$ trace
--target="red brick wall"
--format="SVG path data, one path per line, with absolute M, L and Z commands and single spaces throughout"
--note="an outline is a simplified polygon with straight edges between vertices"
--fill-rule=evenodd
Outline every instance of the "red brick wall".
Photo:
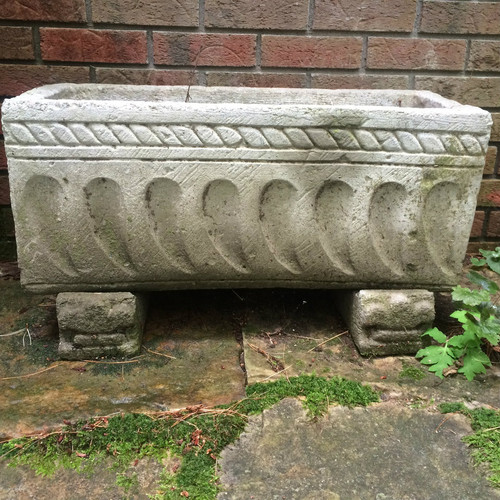
M 181 84 L 346 88 L 382 88 L 429 89 L 463 103 L 480 106 L 493 112 L 495 122 L 469 248 L 500 245 L 500 178 L 498 174 L 500 138 L 500 1 L 477 0 L 147 0 L 0 0 L 0 101 L 42 84 L 61 82 L 91 82 L 158 85 Z M 0 134 L 0 259 L 13 258 L 14 240 L 3 139 Z

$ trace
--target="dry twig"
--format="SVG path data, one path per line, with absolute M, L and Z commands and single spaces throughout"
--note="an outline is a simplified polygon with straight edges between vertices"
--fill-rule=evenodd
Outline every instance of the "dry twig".
M 177 359 L 176 357 L 166 354 L 155 351 L 147 348 L 148 347 L 143 346 L 143 350 L 144 349 L 148 352 L 153 354 L 165 357 L 171 359 Z
M 63 364 L 64 363 L 58 363 L 56 364 L 51 366 L 33 373 L 22 375 L 17 376 L 0 378 L 0 381 L 10 380 L 17 379 L 32 377 L 53 369 Z
M 347 330 L 345 331 L 340 333 L 318 344 L 314 347 L 307 351 L 307 352 L 311 352 L 315 350 L 328 342 L 337 338 L 350 332 Z
M 285 368 L 281 360 L 280 360 L 274 356 L 271 355 L 264 350 L 257 346 L 248 342 L 248 346 L 253 350 L 258 353 L 264 356 L 268 362 L 271 366 L 274 372 L 283 371 Z

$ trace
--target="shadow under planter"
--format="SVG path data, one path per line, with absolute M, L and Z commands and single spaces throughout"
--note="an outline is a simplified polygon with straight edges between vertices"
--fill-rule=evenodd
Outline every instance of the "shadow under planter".
M 366 354 L 410 353 L 419 348 L 420 335 L 433 321 L 432 291 L 448 289 L 456 284 L 469 237 L 491 126 L 490 114 L 478 108 L 462 105 L 425 91 L 216 88 L 190 87 L 170 87 L 62 84 L 42 87 L 3 102 L 2 114 L 22 284 L 31 291 L 79 293 L 60 297 L 61 355 L 78 357 L 76 344 L 101 354 L 127 353 L 140 344 L 141 301 L 132 294 L 127 300 L 138 337 L 115 337 L 111 329 L 79 334 L 62 304 L 79 303 L 92 319 L 96 302 L 103 298 L 103 311 L 122 303 L 122 293 L 169 289 L 271 287 L 344 289 L 345 315 L 360 351 Z

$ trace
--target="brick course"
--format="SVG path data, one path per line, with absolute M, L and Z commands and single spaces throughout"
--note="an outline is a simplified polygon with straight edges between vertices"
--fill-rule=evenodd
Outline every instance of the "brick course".
M 199 74 L 188 70 L 160 70 L 138 69 L 108 68 L 96 68 L 96 79 L 97 83 L 114 84 L 149 85 L 194 85 L 199 83 Z
M 500 71 L 500 41 L 485 41 L 473 40 L 471 43 L 470 57 L 469 61 L 468 70 L 477 71 Z
M 156 64 L 175 65 L 218 66 L 248 67 L 255 65 L 255 59 L 256 35 L 224 34 L 186 34 L 154 33 L 154 60 Z
M 85 83 L 89 82 L 89 69 L 85 67 L 55 66 L 29 65 L 0 64 L 0 95 L 7 96 L 15 96 L 38 86 L 54 83 L 64 83 L 68 82 L 77 83 Z
M 490 214 L 487 231 L 486 236 L 491 237 L 497 238 L 500 237 L 500 211 L 495 211 L 490 213 Z
M 358 37 L 309 37 L 266 35 L 262 36 L 262 67 L 331 68 L 359 68 L 361 63 L 362 40 Z
M 470 34 L 495 35 L 500 34 L 500 3 L 496 2 L 458 1 L 424 1 L 423 6 L 420 32 L 427 33 Z
M 205 0 L 205 26 L 213 28 L 254 29 L 297 30 L 306 30 L 308 17 L 308 0 L 296 0 L 292 3 L 288 0 L 269 0 L 265 1 L 245 0 Z
M 402 32 L 411 32 L 415 21 L 416 0 L 316 0 L 315 4 L 314 29 L 321 30 L 336 30 Z
M 36 21 L 86 22 L 85 0 L 3 0 L 0 5 L 0 18 L 7 20 Z
M 34 53 L 32 35 L 32 29 L 25 27 L 9 27 L 5 26 L 0 28 L 0 59 L 17 59 L 30 60 L 34 59 Z
M 317 74 L 313 73 L 311 85 L 316 88 L 349 89 L 385 89 L 389 88 L 394 89 L 408 89 L 409 77 L 405 76 L 373 75 L 341 75 Z
M 134 25 L 148 25 L 161 26 L 161 25 L 190 27 L 198 25 L 198 0 L 150 0 L 139 2 L 136 0 L 92 0 L 93 21 L 99 23 L 114 23 Z
M 42 58 L 47 61 L 101 62 L 128 63 L 147 63 L 146 33 L 141 31 L 125 31 L 54 28 L 44 28 L 40 30 Z
M 483 211 L 476 211 L 471 231 L 471 237 L 481 237 L 483 233 L 483 229 L 485 217 L 485 212 Z
M 84 83 L 88 82 L 156 85 L 210 85 L 378 89 L 428 89 L 465 104 L 480 106 L 491 111 L 494 122 L 472 235 L 477 245 L 500 245 L 500 176 L 498 172 L 500 135 L 500 0 L 305 0 L 140 0 L 0 0 L 0 101 L 44 84 L 67 82 Z M 6 162 L 0 135 L 0 205 L 9 210 L 6 198 Z M 5 257 L 5 249 L 15 253 L 14 243 L 2 224 L 0 228 L 0 258 Z
M 286 88 L 293 87 L 297 88 L 306 87 L 306 77 L 305 73 L 278 73 L 222 72 L 207 72 L 207 85 L 214 86 L 233 86 L 256 87 L 282 87 Z
M 422 69 L 433 70 L 463 70 L 465 61 L 466 45 L 466 40 L 445 40 L 423 39 L 397 38 L 369 37 L 367 67 L 373 69 L 391 69 L 418 70 Z
M 459 101 L 460 103 L 483 107 L 500 107 L 500 77 L 453 77 L 449 76 L 441 77 L 416 76 L 415 81 L 415 88 L 429 90 L 436 92 L 448 98 Z
M 487 175 L 493 175 L 497 157 L 498 149 L 496 146 L 492 146 L 488 147 L 486 156 L 485 161 L 484 174 Z

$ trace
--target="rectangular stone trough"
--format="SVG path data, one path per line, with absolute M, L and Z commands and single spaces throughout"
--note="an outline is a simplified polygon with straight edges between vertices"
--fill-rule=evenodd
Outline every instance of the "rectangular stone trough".
M 432 302 L 430 290 L 446 289 L 456 284 L 468 242 L 491 124 L 490 114 L 478 108 L 464 106 L 426 91 L 395 91 L 165 87 L 61 84 L 42 87 L 4 102 L 2 113 L 22 284 L 33 292 L 101 292 L 230 287 L 277 287 L 336 288 L 354 290 L 383 289 L 422 293 Z M 363 302 L 358 293 L 348 310 Z

